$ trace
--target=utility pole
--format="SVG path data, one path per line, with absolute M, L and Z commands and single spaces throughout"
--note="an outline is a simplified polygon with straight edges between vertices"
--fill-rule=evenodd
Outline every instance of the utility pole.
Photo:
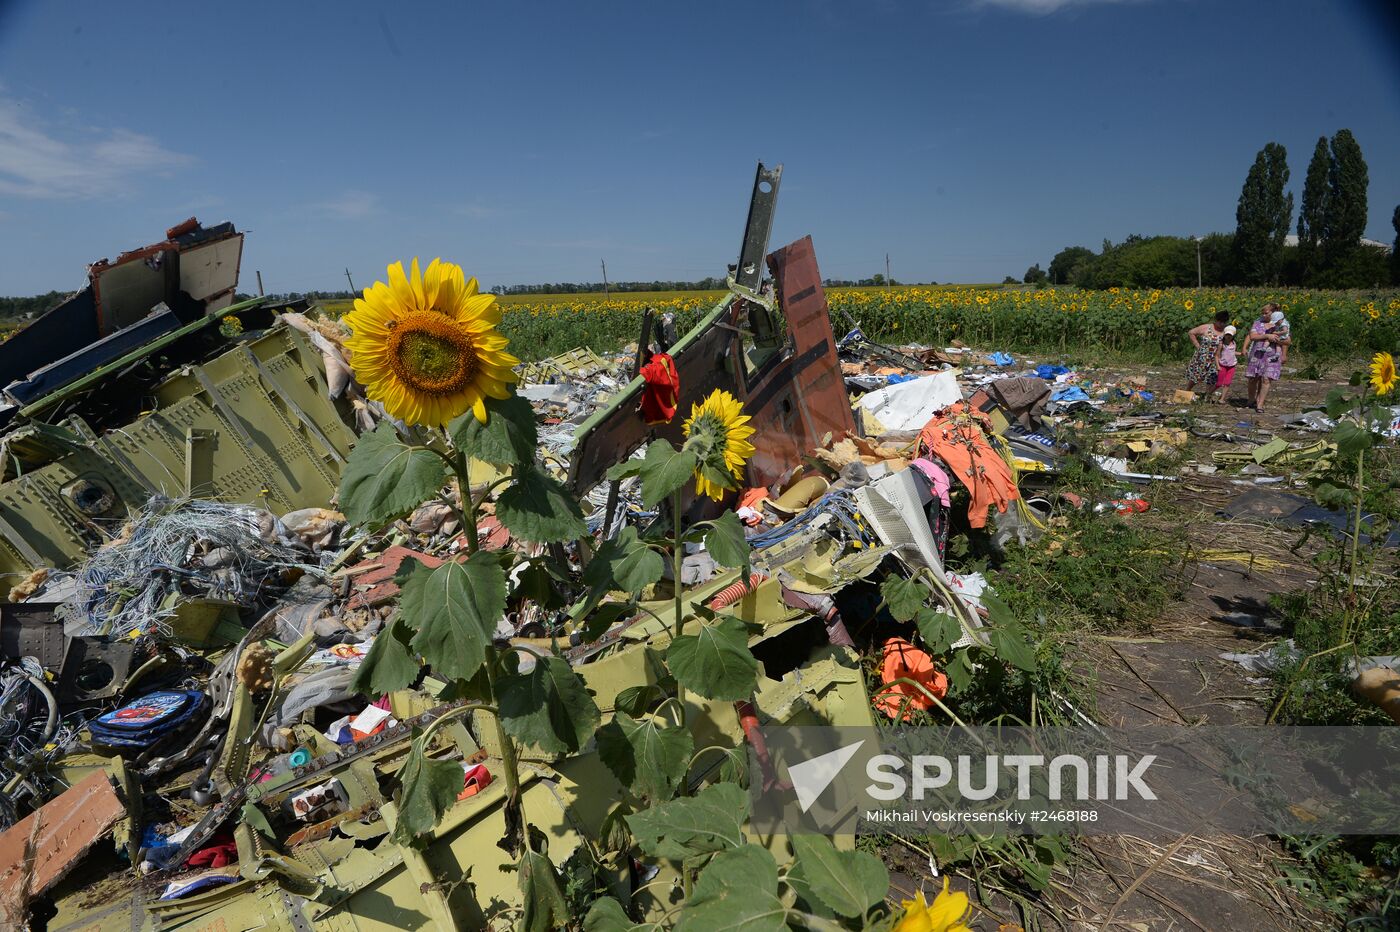
M 605 300 L 608 300 L 609 288 L 605 260 L 600 260 L 602 271 L 604 291 Z
M 256 274 L 258 285 L 258 293 L 260 297 L 265 295 L 261 274 L 260 270 L 256 270 Z
M 345 270 L 346 277 L 349 284 L 350 292 L 353 294 L 356 290 L 352 280 L 350 271 L 349 271 L 348 266 Z
M 886 277 L 886 291 L 890 290 L 892 286 L 890 275 L 890 258 L 888 252 L 885 257 Z
M 1197 289 L 1200 290 L 1202 286 L 1202 274 L 1201 251 L 1201 237 L 1195 235 L 1196 253 L 1198 277 Z

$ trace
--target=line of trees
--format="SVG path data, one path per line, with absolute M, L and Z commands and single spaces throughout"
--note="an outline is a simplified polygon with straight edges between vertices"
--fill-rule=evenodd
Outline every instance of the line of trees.
M 1068 246 L 1055 255 L 1045 270 L 1037 264 L 1028 269 L 1022 281 L 1032 284 L 1076 285 L 1085 288 L 1194 286 L 1198 280 L 1205 285 L 1287 285 L 1329 288 L 1360 288 L 1400 284 L 1400 205 L 1392 218 L 1397 240 L 1394 248 L 1363 242 L 1367 218 L 1368 169 L 1359 144 L 1350 130 L 1340 129 L 1331 139 L 1319 137 L 1305 176 L 1296 228 L 1297 244 L 1287 242 L 1293 223 L 1294 194 L 1287 189 L 1290 176 L 1285 146 L 1270 141 L 1258 153 L 1243 184 L 1236 211 L 1236 227 L 1233 233 L 1214 233 L 1199 239 L 1170 236 L 1131 236 L 1117 245 L 1105 240 L 1099 253 L 1083 246 Z
M 724 278 L 709 277 L 696 281 L 624 281 L 607 283 L 606 290 L 610 292 L 640 292 L 721 290 L 727 287 Z M 499 295 L 598 293 L 605 291 L 604 282 L 556 282 L 558 283 L 521 284 L 493 287 L 492 291 Z
M 37 316 L 58 304 L 68 296 L 69 292 L 52 291 L 45 294 L 28 297 L 0 297 L 0 318 L 13 318 L 28 315 Z

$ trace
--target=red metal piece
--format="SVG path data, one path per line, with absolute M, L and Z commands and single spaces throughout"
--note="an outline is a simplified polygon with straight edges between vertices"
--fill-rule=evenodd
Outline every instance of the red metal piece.
M 0 835 L 0 922 L 8 928 L 22 928 L 29 900 L 41 894 L 68 873 L 77 863 L 128 811 L 118 796 L 106 771 L 98 770 Z
M 766 792 L 772 789 L 791 790 L 791 784 L 778 778 L 761 729 L 756 709 L 751 701 L 741 700 L 734 703 L 745 738 L 753 748 L 763 779 L 763 790 Z

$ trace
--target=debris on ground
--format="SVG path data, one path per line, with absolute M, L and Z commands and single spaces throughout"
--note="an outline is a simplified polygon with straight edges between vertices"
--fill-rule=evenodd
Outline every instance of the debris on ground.
M 764 674 L 748 701 L 697 701 L 706 743 L 727 752 L 752 746 L 758 720 L 861 724 L 939 715 L 951 681 L 971 671 L 934 660 L 959 648 L 1021 666 L 1034 648 L 1000 617 L 989 578 L 950 557 L 950 541 L 970 541 L 987 553 L 1043 540 L 1066 512 L 1133 518 L 1152 508 L 1136 491 L 1199 430 L 1236 431 L 1154 409 L 1155 397 L 1137 377 L 1097 384 L 1066 365 L 966 347 L 886 346 L 868 341 L 855 320 L 836 338 L 810 237 L 767 254 L 766 227 L 738 265 L 752 274 L 686 333 L 648 315 L 635 345 L 617 354 L 583 348 L 520 366 L 520 394 L 534 410 L 538 465 L 581 499 L 586 535 L 545 546 L 513 536 L 494 492 L 503 474 L 496 464 L 472 461 L 469 478 L 372 533 L 348 523 L 338 496 L 350 450 L 373 430 L 403 429 L 353 381 L 344 326 L 303 305 L 233 299 L 242 234 L 190 221 L 168 230 L 166 240 L 91 268 L 92 284 L 0 347 L 6 404 L 0 411 L 0 566 L 8 599 L 0 616 L 0 724 L 8 751 L 0 765 L 0 909 L 19 926 L 42 899 L 48 928 L 252 927 L 274 912 L 295 929 L 356 925 L 483 928 L 522 908 L 513 857 L 496 845 L 512 817 L 498 739 L 432 669 L 417 669 L 405 688 L 367 695 L 359 675 L 397 634 L 394 620 L 411 573 L 464 561 L 478 549 L 529 556 L 491 637 L 522 652 L 521 664 L 569 663 L 611 717 L 620 691 L 657 686 L 648 653 L 671 643 L 672 597 L 740 620 Z M 678 439 L 689 406 L 717 386 L 735 395 L 756 430 L 743 488 L 717 504 L 685 491 L 686 515 L 743 522 L 743 569 L 696 540 L 631 611 L 594 585 L 589 567 L 668 516 L 669 505 L 646 501 L 636 475 L 609 476 L 656 438 Z M 609 832 L 619 788 L 591 750 L 529 756 L 519 792 L 533 822 L 555 826 L 547 844 L 557 865 Z M 432 727 L 434 761 L 462 769 L 455 802 L 420 850 L 398 841 L 396 801 L 412 746 Z M 1243 436 L 1199 468 L 1243 473 L 1250 464 L 1289 484 L 1335 455 L 1329 443 Z M 1313 521 L 1296 495 L 1252 488 L 1227 504 L 1227 513 Z M 613 882 L 647 915 L 665 912 L 634 860 L 620 861 Z M 1055 478 L 1070 466 L 1097 471 L 1106 491 L 1100 502 L 1058 495 Z M 1392 681 L 1356 686 L 1395 716 Z M 1277 658 L 1240 654 L 1228 657 L 1257 673 Z M 693 786 L 721 765 L 718 759 L 686 773 Z M 1193 404 L 1194 393 L 1175 391 L 1171 404 Z

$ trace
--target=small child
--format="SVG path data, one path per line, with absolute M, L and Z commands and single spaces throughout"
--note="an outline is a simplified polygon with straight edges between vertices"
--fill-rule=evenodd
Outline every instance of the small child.
M 1236 346 L 1236 328 L 1232 325 L 1226 327 L 1222 334 L 1222 338 L 1216 352 L 1215 364 L 1217 369 L 1217 378 L 1208 395 L 1220 390 L 1220 396 L 1215 403 L 1222 404 L 1226 403 L 1238 361 Z

